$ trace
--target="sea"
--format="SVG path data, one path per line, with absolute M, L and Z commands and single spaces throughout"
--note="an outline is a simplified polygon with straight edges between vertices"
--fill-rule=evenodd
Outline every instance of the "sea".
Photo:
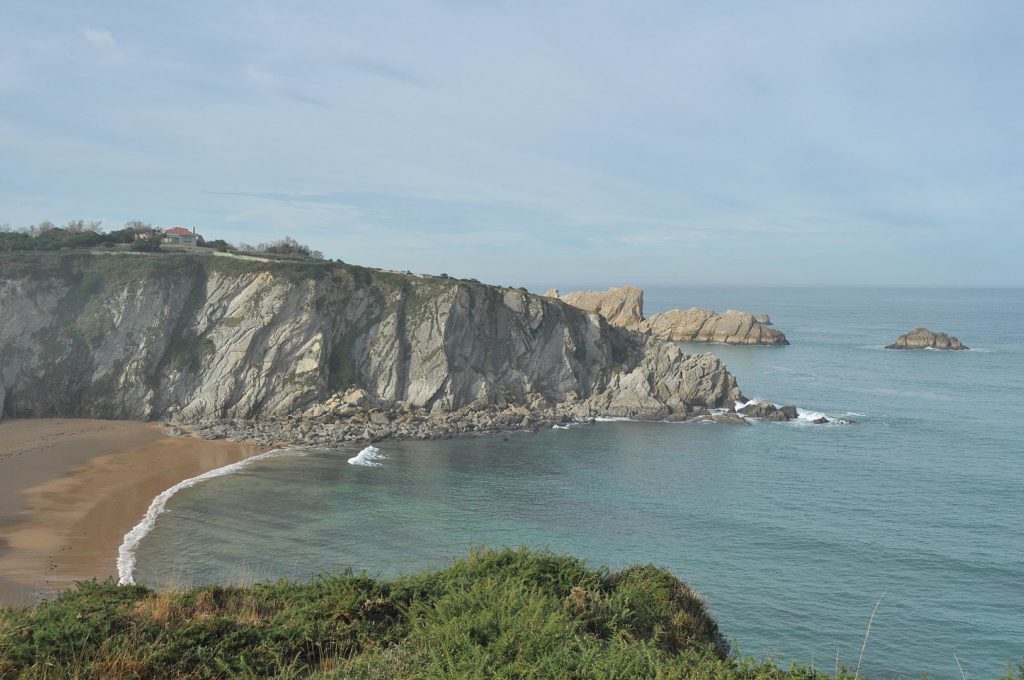
M 792 344 L 784 347 L 686 345 L 687 351 L 716 353 L 737 377 L 745 396 L 798 406 L 804 418 L 787 423 L 758 422 L 749 426 L 696 423 L 602 422 L 540 432 L 429 442 L 380 442 L 371 447 L 281 452 L 180 485 L 161 499 L 121 553 L 136 581 L 154 586 L 247 582 L 275 578 L 306 579 L 347 568 L 383 578 L 443 566 L 476 546 L 530 546 L 566 552 L 614 570 L 640 562 L 667 568 L 700 592 L 737 652 L 822 668 L 856 667 L 863 647 L 862 678 L 998 678 L 1010 662 L 1024 664 L 1024 289 L 681 288 L 647 288 L 646 313 L 696 306 L 767 313 Z M 955 334 L 972 349 L 962 352 L 884 350 L 884 346 L 918 325 Z M 823 426 L 807 422 L 817 413 L 841 422 Z

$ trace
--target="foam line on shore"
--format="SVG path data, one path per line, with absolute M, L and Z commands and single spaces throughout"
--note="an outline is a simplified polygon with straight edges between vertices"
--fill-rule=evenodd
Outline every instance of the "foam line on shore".
M 166 509 L 167 503 L 176 493 L 206 480 L 233 473 L 255 462 L 288 453 L 300 453 L 301 449 L 291 448 L 282 448 L 256 455 L 206 472 L 182 481 L 167 489 L 155 497 L 141 521 L 125 534 L 118 551 L 117 563 L 118 581 L 120 585 L 131 585 L 135 583 L 133 575 L 136 563 L 136 552 L 140 543 L 152 530 L 158 518 Z

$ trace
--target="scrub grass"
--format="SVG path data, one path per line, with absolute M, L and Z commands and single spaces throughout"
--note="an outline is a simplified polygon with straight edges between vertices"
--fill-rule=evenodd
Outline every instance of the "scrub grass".
M 89 582 L 35 607 L 0 610 L 0 678 L 223 678 L 234 677 L 321 678 L 637 678 L 738 680 L 829 677 L 805 667 L 781 668 L 771 661 L 735 657 L 699 596 L 669 572 L 652 566 L 634 566 L 618 572 L 591 568 L 573 557 L 526 549 L 476 550 L 443 569 L 383 581 L 352 573 L 323 576 L 306 583 L 283 581 L 245 586 L 212 586 L 182 591 L 152 591 L 144 587 Z M 853 677 L 841 668 L 838 677 Z

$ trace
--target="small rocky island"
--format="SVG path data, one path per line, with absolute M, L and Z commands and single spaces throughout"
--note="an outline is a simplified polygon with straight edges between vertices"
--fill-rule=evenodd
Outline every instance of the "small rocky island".
M 545 295 L 582 309 L 600 314 L 612 325 L 628 329 L 650 337 L 676 342 L 707 342 L 742 345 L 789 345 L 788 341 L 782 332 L 772 328 L 768 315 L 731 310 L 722 313 L 695 307 L 685 310 L 675 309 L 644 318 L 643 290 L 632 285 L 600 291 L 585 291 L 560 294 L 558 290 L 549 290 Z
M 935 333 L 923 327 L 918 327 L 906 334 L 899 336 L 895 343 L 886 346 L 886 349 L 923 349 L 927 348 L 945 350 L 966 350 L 970 348 L 963 344 L 958 338 L 944 333 Z

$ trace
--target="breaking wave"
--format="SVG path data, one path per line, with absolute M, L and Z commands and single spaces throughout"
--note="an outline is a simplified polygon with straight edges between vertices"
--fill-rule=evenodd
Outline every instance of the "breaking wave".
M 797 407 L 797 418 L 786 422 L 787 424 L 798 425 L 822 424 L 819 422 L 823 417 L 828 421 L 827 424 L 847 425 L 851 423 L 845 416 L 863 416 L 863 414 L 847 413 L 842 417 L 830 415 L 825 413 L 803 408 Z M 734 407 L 737 412 L 748 405 L 758 403 L 763 400 L 755 398 L 745 402 L 737 400 Z M 772 402 L 775 407 L 779 408 L 782 405 Z M 746 416 L 747 418 L 757 420 L 752 416 Z
M 355 456 L 347 460 L 348 464 L 370 467 L 380 467 L 382 464 L 378 461 L 385 458 L 377 447 L 370 445 L 363 449 Z
M 136 562 L 136 552 L 140 543 L 152 530 L 158 518 L 166 509 L 167 503 L 176 493 L 206 480 L 229 474 L 244 468 L 255 462 L 287 453 L 300 453 L 299 449 L 275 449 L 204 473 L 178 483 L 162 492 L 154 498 L 141 521 L 125 534 L 118 551 L 117 564 L 118 580 L 120 585 L 130 585 L 135 583 L 133 574 Z

